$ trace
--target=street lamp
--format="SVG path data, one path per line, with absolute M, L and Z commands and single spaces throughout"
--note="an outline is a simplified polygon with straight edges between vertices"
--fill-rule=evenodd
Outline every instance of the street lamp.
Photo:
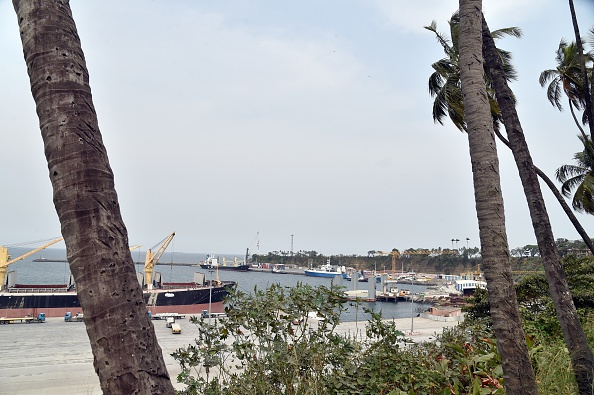
M 414 295 L 413 291 L 414 281 L 414 277 L 411 276 L 411 291 L 410 295 L 411 301 L 411 329 L 410 333 L 411 337 L 413 334 L 414 324 L 414 320 L 413 301 L 413 295 Z
M 212 277 L 214 270 L 211 269 L 209 270 L 210 274 L 210 281 L 209 300 L 209 312 L 208 321 L 209 327 L 211 323 L 212 307 L 212 280 L 213 282 Z

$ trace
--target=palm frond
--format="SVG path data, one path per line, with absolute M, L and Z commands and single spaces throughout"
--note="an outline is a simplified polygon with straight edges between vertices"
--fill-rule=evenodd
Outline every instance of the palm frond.
M 571 197 L 571 191 L 575 190 L 572 202 L 574 209 L 578 211 L 584 211 L 590 214 L 594 214 L 594 144 L 589 137 L 578 136 L 584 147 L 584 149 L 574 155 L 575 165 L 564 165 L 558 168 L 556 172 L 556 177 L 558 181 L 562 183 L 561 190 L 562 194 L 567 197 Z
M 452 47 L 452 42 L 445 36 L 441 33 L 437 31 L 437 25 L 435 21 L 434 22 L 433 20 L 429 26 L 425 26 L 424 28 L 432 32 L 436 35 L 436 38 L 439 43 L 442 47 L 444 51 L 444 52 L 447 56 L 451 56 L 452 52 L 453 52 Z
M 522 32 L 520 28 L 516 27 L 507 27 L 509 28 L 504 28 L 493 31 L 491 31 L 491 35 L 494 39 L 498 39 L 502 38 L 506 36 L 510 36 L 518 38 L 522 38 Z
M 559 111 L 562 111 L 563 107 L 561 103 L 562 93 L 561 83 L 560 79 L 555 78 L 549 85 L 547 89 L 547 98 L 552 105 L 557 107 Z
M 429 77 L 428 86 L 429 92 L 434 99 L 432 111 L 434 122 L 443 124 L 443 120 L 447 115 L 457 128 L 462 131 L 466 131 L 466 125 L 464 115 L 463 99 L 460 87 L 460 78 L 458 41 L 460 24 L 459 15 L 456 11 L 448 22 L 450 29 L 450 39 L 438 32 L 436 22 L 432 21 L 425 29 L 434 33 L 438 41 L 446 53 L 446 57 L 432 64 L 434 71 Z M 501 119 L 500 111 L 488 73 L 485 73 L 485 84 L 487 88 L 492 115 L 495 122 Z M 507 81 L 516 80 L 518 75 L 511 62 L 511 53 L 503 50 L 498 50 L 504 66 L 504 71 Z M 505 36 L 521 37 L 521 30 L 513 27 L 495 31 L 494 38 L 499 38 Z

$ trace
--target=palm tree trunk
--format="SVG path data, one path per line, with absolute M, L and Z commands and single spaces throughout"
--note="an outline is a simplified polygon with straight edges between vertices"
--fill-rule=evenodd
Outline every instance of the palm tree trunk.
M 548 282 L 550 291 L 562 329 L 571 357 L 578 386 L 581 394 L 591 395 L 594 363 L 594 357 L 580 323 L 571 295 L 559 256 L 546 208 L 534 166 L 532 160 L 515 107 L 512 93 L 505 80 L 502 63 L 486 22 L 482 17 L 483 47 L 486 62 L 500 108 L 514 158 L 516 162 L 531 216 L 532 222 Z
M 568 218 L 592 254 L 594 256 L 594 245 L 591 239 L 565 200 L 563 196 L 559 191 L 553 181 L 541 170 L 537 166 L 533 164 L 534 169 L 537 175 L 545 182 L 566 214 Z M 500 141 L 501 141 L 511 150 L 511 146 L 507 139 L 495 128 L 495 132 Z
M 68 0 L 12 0 L 17 15 L 23 50 L 40 125 L 53 193 L 54 204 L 60 221 L 72 273 L 76 282 L 78 296 L 85 315 L 85 323 L 94 357 L 94 365 L 104 394 L 174 394 L 173 389 L 152 324 L 149 319 L 129 249 L 127 231 L 121 217 L 113 176 L 102 140 L 92 99 L 87 68 Z
M 579 120 L 578 119 L 575 113 L 574 107 L 572 103 L 571 99 L 568 98 L 569 105 L 570 111 L 571 113 L 575 123 L 581 134 L 584 139 L 588 139 L 588 137 L 586 133 L 584 131 Z
M 569 3 L 572 20 L 576 42 L 579 54 L 581 74 L 583 81 L 583 85 L 585 104 L 585 112 L 588 119 L 590 134 L 590 139 L 594 140 L 594 112 L 592 100 L 592 96 L 594 92 L 590 92 L 590 88 L 588 84 L 588 79 L 582 42 L 574 6 L 573 0 L 569 0 Z
M 499 166 L 491 115 L 483 75 L 482 41 L 481 30 L 482 0 L 460 0 L 460 32 L 459 39 L 461 83 L 467 127 L 475 193 L 475 198 L 485 276 L 487 280 L 493 325 L 502 362 L 507 395 L 526 394 L 537 394 L 538 391 L 528 353 L 513 282 L 509 250 L 505 226 L 504 209 L 499 176 Z

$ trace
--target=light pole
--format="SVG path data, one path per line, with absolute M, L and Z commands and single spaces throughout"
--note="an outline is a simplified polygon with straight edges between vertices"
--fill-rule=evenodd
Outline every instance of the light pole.
M 411 291 L 410 295 L 411 299 L 411 329 L 410 333 L 411 337 L 413 335 L 414 325 L 414 320 L 413 301 L 413 295 L 414 295 L 413 291 L 414 281 L 414 277 L 411 276 Z
M 208 324 L 210 327 L 211 322 L 212 308 L 212 281 L 213 270 L 211 269 L 209 270 L 210 274 L 210 281 L 209 300 L 209 309 Z

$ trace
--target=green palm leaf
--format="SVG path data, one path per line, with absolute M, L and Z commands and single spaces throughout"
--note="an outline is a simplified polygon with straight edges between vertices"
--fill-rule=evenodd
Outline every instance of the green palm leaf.
M 466 124 L 464 116 L 464 108 L 460 82 L 458 39 L 459 33 L 459 16 L 457 11 L 448 22 L 450 29 L 450 39 L 445 34 L 438 32 L 436 22 L 432 21 L 430 25 L 424 28 L 434 33 L 446 56 L 431 65 L 434 71 L 429 77 L 428 86 L 429 92 L 434 99 L 432 110 L 433 120 L 443 125 L 446 115 L 460 131 L 466 131 Z M 485 82 L 495 125 L 501 119 L 500 110 L 487 72 L 485 72 Z M 498 49 L 504 67 L 505 77 L 508 82 L 517 78 L 517 74 L 511 62 L 511 54 L 507 51 Z M 497 39 L 505 36 L 522 37 L 521 29 L 514 27 L 509 27 L 492 32 L 493 37 Z

